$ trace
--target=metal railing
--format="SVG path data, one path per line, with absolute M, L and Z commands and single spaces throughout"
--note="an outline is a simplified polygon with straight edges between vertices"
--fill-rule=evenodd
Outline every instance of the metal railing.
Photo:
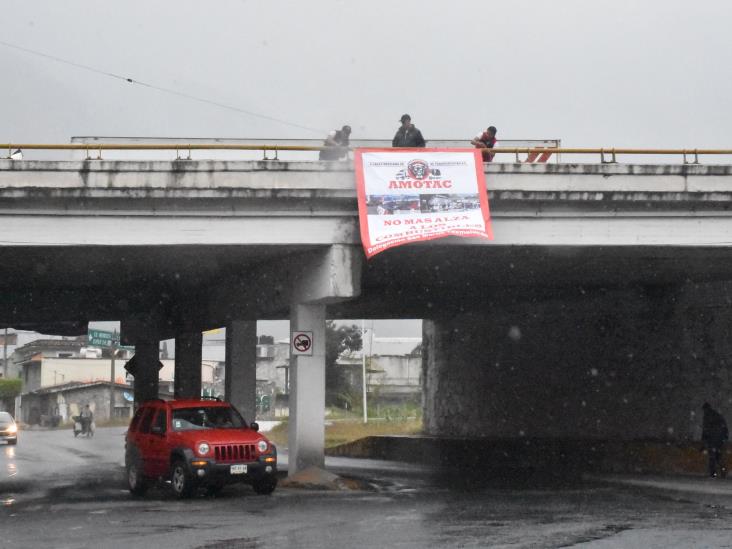
M 0 151 L 8 151 L 6 156 L 0 152 L 0 158 L 10 158 L 14 151 L 69 151 L 82 152 L 84 159 L 97 160 L 107 159 L 114 160 L 119 158 L 103 158 L 102 153 L 108 151 L 126 152 L 131 151 L 143 152 L 158 151 L 167 151 L 175 154 L 177 160 L 193 160 L 192 151 L 222 151 L 257 152 L 261 154 L 260 160 L 286 160 L 279 157 L 280 153 L 311 153 L 304 157 L 292 159 L 307 160 L 318 160 L 312 153 L 328 148 L 321 145 L 300 144 L 305 141 L 313 142 L 317 140 L 285 140 L 274 144 L 262 142 L 235 143 L 221 141 L 239 141 L 237 140 L 193 140 L 170 142 L 108 142 L 97 139 L 91 142 L 78 142 L 67 144 L 10 143 L 0 144 Z M 544 162 L 552 155 L 556 161 L 561 155 L 599 156 L 600 163 L 617 163 L 618 156 L 634 156 L 677 157 L 685 164 L 699 164 L 702 156 L 732 156 L 732 149 L 607 148 L 569 148 L 549 145 L 559 144 L 559 140 L 534 140 L 542 144 L 538 146 L 503 146 L 510 140 L 502 140 L 502 146 L 490 150 L 497 156 L 496 160 L 500 160 L 503 155 L 512 155 L 515 163 L 535 162 L 537 157 L 545 156 Z M 468 142 L 454 140 L 435 140 L 429 142 L 429 146 L 443 148 L 471 148 Z M 390 142 L 379 140 L 359 140 L 352 142 L 352 149 L 362 147 L 375 148 L 388 147 Z M 531 142 L 528 140 L 511 140 L 516 141 Z M 522 160 L 521 155 L 527 155 Z

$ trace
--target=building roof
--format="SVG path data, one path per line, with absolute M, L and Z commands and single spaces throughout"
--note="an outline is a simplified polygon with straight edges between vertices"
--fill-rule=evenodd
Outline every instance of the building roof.
M 42 356 L 43 352 L 51 352 L 66 351 L 77 352 L 86 345 L 85 341 L 78 339 L 37 339 L 16 348 L 14 353 L 21 358 L 20 362 L 28 360 L 31 357 L 38 355 Z
M 106 381 L 93 381 L 91 382 L 70 382 L 43 388 L 35 390 L 30 393 L 35 395 L 50 394 L 79 390 L 101 385 L 101 386 L 108 387 L 110 382 Z M 121 389 L 131 389 L 128 384 L 115 383 L 115 387 Z

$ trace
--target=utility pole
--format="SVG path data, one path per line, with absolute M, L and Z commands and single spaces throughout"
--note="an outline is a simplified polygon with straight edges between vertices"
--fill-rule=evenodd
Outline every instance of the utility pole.
M 362 390 L 363 412 L 363 422 L 365 425 L 368 421 L 367 416 L 367 375 L 366 360 L 365 337 L 365 323 L 364 319 L 361 319 L 362 336 Z
M 4 330 L 3 353 L 3 379 L 7 379 L 8 374 L 7 357 L 8 335 L 8 329 L 6 326 Z

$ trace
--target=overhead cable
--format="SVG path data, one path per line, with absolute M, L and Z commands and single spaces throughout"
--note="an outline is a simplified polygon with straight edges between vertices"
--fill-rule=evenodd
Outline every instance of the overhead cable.
M 123 81 L 127 83 L 141 86 L 187 99 L 232 111 L 249 116 L 266 120 L 320 134 L 326 131 L 322 129 L 309 127 L 267 115 L 244 109 L 239 107 L 200 97 L 172 89 L 160 86 L 93 67 L 35 50 L 13 44 L 0 40 L 0 45 L 23 52 L 77 68 Z

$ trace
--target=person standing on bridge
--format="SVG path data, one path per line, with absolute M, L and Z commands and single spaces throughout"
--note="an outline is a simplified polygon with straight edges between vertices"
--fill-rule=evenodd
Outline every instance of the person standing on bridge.
M 718 412 L 712 408 L 710 404 L 705 402 L 702 407 L 703 411 L 703 416 L 702 439 L 703 446 L 702 450 L 706 450 L 708 454 L 708 471 L 710 477 L 717 477 L 717 468 L 719 467 L 720 474 L 722 478 L 726 477 L 727 471 L 724 456 L 724 447 L 728 439 L 728 430 L 726 422 L 723 416 Z
M 497 134 L 497 130 L 495 126 L 489 126 L 487 130 L 476 136 L 470 143 L 481 150 L 483 158 L 483 162 L 492 162 L 495 153 L 491 153 L 490 149 L 494 148 L 497 143 L 496 134 Z
M 324 149 L 321 150 L 319 154 L 319 160 L 339 160 L 348 156 L 348 149 L 350 142 L 351 127 L 347 125 L 344 125 L 341 130 L 334 130 L 329 133 L 323 144 Z
M 400 120 L 401 124 L 394 137 L 391 145 L 396 148 L 397 147 L 424 148 L 426 143 L 419 129 L 416 128 L 411 122 L 411 118 L 409 114 L 403 114 Z

